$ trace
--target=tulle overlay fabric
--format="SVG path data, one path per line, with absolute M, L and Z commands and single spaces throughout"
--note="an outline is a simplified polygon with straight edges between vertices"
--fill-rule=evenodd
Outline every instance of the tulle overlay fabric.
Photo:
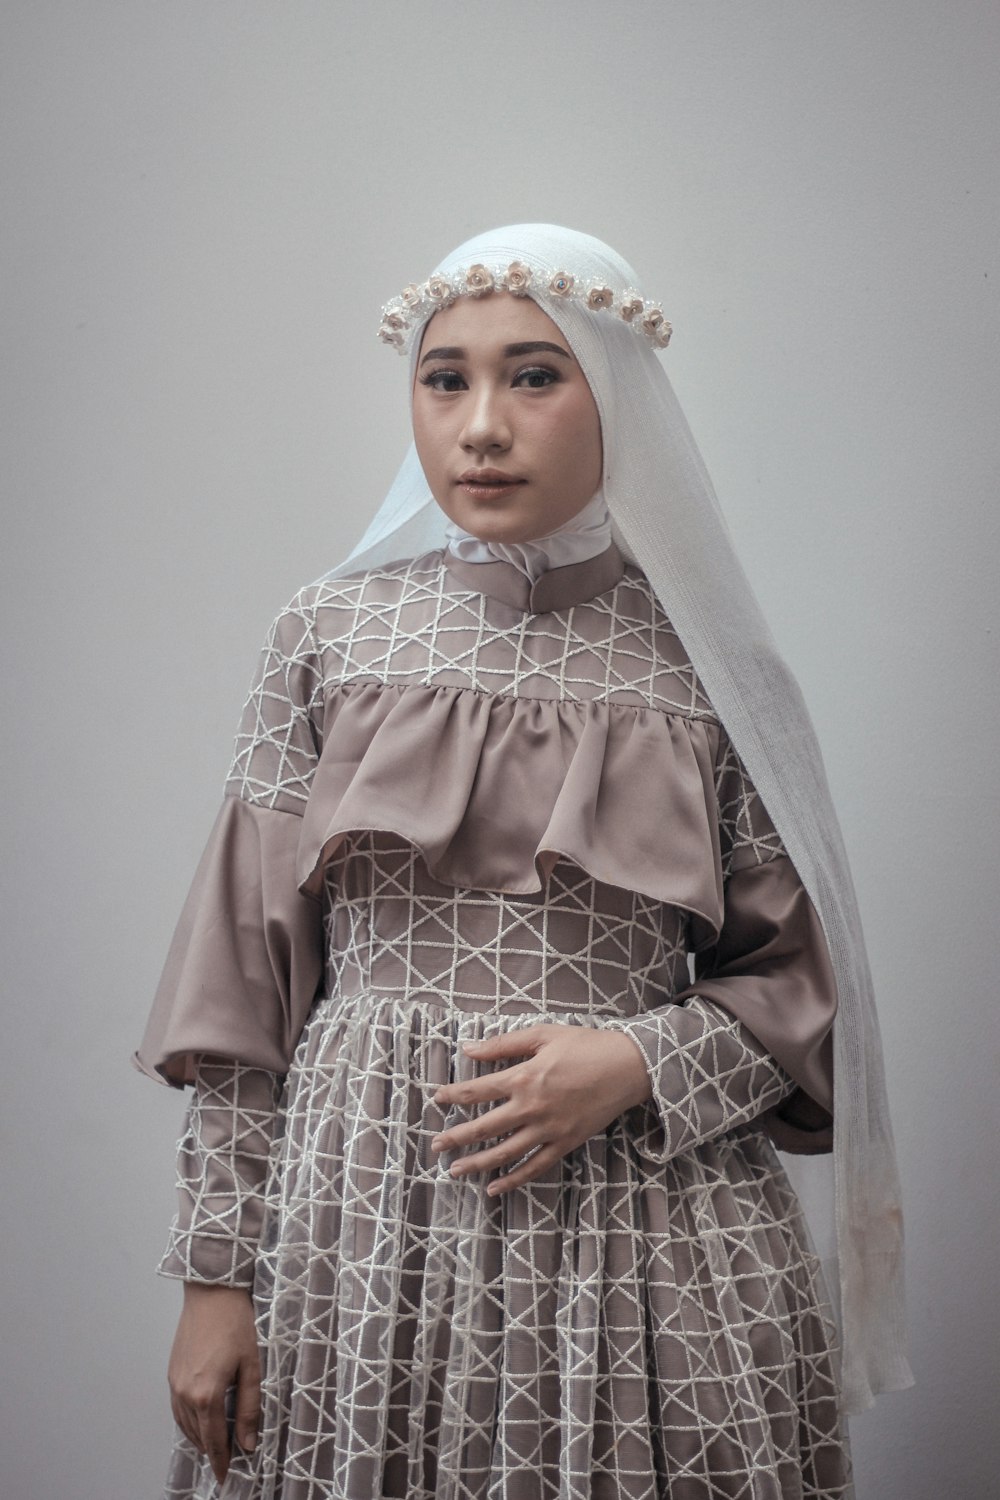
M 785 851 L 641 573 L 632 567 L 595 596 L 580 568 L 578 599 L 536 615 L 462 585 L 437 552 L 304 591 L 275 624 L 244 712 L 222 817 L 179 930 L 138 1061 L 151 1074 L 180 1080 L 203 1049 L 226 1057 L 197 1083 L 179 1161 L 183 1205 L 161 1268 L 169 1276 L 252 1287 L 264 1368 L 262 1433 L 254 1456 L 236 1455 L 223 1500 L 799 1500 L 847 1500 L 850 1453 L 839 1421 L 836 1334 L 802 1214 L 763 1125 L 804 1083 L 825 1098 L 822 1044 L 836 1005 L 824 940 Z M 464 1039 L 543 1022 L 627 1029 L 646 1058 L 654 1093 L 526 1187 L 492 1199 L 480 1174 L 453 1180 L 429 1140 L 464 1115 L 433 1103 L 437 1086 L 480 1069 L 460 1051 Z M 167 1500 L 218 1500 L 208 1465 L 178 1433 L 166 1491 Z M 204 1049 L 206 994 L 215 1027 Z

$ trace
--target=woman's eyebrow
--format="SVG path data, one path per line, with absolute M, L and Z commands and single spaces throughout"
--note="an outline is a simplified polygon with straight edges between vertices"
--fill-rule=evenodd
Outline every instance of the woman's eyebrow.
M 550 342 L 542 341 L 529 341 L 506 346 L 504 353 L 505 357 L 517 357 L 528 354 L 546 352 L 555 353 L 570 360 L 573 356 L 560 347 Z
M 567 359 L 573 358 L 567 351 L 552 343 L 544 341 L 528 341 L 505 346 L 503 353 L 504 358 L 519 357 L 528 354 L 546 352 L 555 353 Z M 420 363 L 422 365 L 430 359 L 445 359 L 458 360 L 466 358 L 466 351 L 458 346 L 432 348 L 422 356 Z
M 432 359 L 461 359 L 465 357 L 465 350 L 457 347 L 440 347 L 429 350 L 422 357 L 420 363 L 421 365 Z

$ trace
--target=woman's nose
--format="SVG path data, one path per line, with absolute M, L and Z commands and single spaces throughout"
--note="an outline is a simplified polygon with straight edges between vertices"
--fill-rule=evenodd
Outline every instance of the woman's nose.
M 466 422 L 461 435 L 461 444 L 464 450 L 477 452 L 502 451 L 510 447 L 512 436 L 510 425 L 501 399 L 493 391 L 483 390 L 475 395 L 470 405 Z

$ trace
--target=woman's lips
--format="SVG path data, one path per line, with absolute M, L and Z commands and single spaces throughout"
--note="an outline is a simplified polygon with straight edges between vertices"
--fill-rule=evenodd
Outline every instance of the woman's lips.
M 525 483 L 524 479 L 507 475 L 501 471 L 485 470 L 477 472 L 469 471 L 459 477 L 457 483 L 466 493 L 475 498 L 494 499 L 510 492 L 515 488 Z

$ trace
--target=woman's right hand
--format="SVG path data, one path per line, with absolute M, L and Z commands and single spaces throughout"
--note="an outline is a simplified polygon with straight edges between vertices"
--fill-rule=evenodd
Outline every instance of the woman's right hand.
M 260 1362 L 251 1296 L 246 1289 L 188 1282 L 184 1285 L 184 1303 L 169 1361 L 168 1376 L 174 1420 L 200 1452 L 208 1456 L 213 1472 L 221 1485 L 226 1476 L 231 1458 L 225 1408 L 226 1388 L 236 1384 L 234 1439 L 243 1452 L 252 1452 L 256 1445 L 260 1405 Z

